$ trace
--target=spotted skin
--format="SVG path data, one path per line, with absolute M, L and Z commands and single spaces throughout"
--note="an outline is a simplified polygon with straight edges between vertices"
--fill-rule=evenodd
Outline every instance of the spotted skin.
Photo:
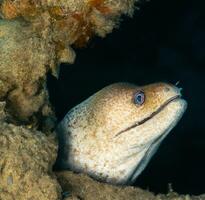
M 128 184 L 132 183 L 146 166 L 152 156 L 156 151 L 160 143 L 177 123 L 182 116 L 187 106 L 186 101 L 181 98 L 180 89 L 173 85 L 165 83 L 158 83 L 142 86 L 137 86 L 133 84 L 125 83 L 116 83 L 104 88 L 86 100 L 69 111 L 65 117 L 60 123 L 57 128 L 57 132 L 59 137 L 59 154 L 57 162 L 60 169 L 69 169 L 78 172 L 86 173 L 99 180 L 113 184 Z M 145 101 L 140 105 L 136 104 L 134 98 L 139 91 L 144 93 Z

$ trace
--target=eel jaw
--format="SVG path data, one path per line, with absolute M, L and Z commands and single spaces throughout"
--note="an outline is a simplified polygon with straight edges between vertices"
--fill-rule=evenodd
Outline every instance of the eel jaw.
M 144 119 L 140 120 L 142 121 L 137 122 L 125 129 L 117 133 L 114 137 L 117 137 L 122 134 L 132 129 L 145 123 L 149 120 L 153 118 L 153 117 L 159 113 L 169 104 L 174 101 L 178 99 L 181 99 L 181 95 L 177 95 L 169 99 L 161 106 L 155 111 L 149 115 L 149 116 Z
M 132 173 L 127 181 L 127 184 L 132 184 L 145 168 L 150 160 L 151 160 L 152 156 L 156 153 L 160 145 L 163 140 L 168 134 L 171 131 L 172 127 L 168 129 L 165 133 L 161 135 L 152 142 L 150 146 L 145 153 L 144 157 L 142 158 L 140 162 L 134 170 L 133 173 Z
M 187 104 L 185 100 L 180 97 L 182 96 L 176 96 L 175 98 L 171 98 L 168 102 L 169 103 L 164 104 L 163 106 L 158 113 L 161 111 L 172 102 L 175 101 L 179 101 L 183 102 L 182 105 L 182 111 L 178 117 L 176 121 L 175 121 L 160 135 L 151 142 L 143 157 L 137 165 L 131 174 L 130 174 L 128 179 L 127 180 L 126 184 L 132 184 L 145 168 L 151 159 L 158 149 L 161 143 L 164 139 L 169 133 L 176 125 L 183 115 L 187 107 Z M 154 117 L 156 115 L 155 113 Z

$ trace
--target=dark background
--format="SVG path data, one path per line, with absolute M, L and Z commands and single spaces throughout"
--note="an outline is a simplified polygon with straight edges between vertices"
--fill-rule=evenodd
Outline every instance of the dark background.
M 175 0 L 152 0 L 149 2 L 140 4 L 141 10 L 137 11 L 132 19 L 128 18 L 124 18 L 119 29 L 115 30 L 112 34 L 108 35 L 105 39 L 95 38 L 90 42 L 86 48 L 76 50 L 77 58 L 74 65 L 61 65 L 60 76 L 58 80 L 51 76 L 48 77 L 48 85 L 50 93 L 50 97 L 57 114 L 58 120 L 61 120 L 68 110 L 105 86 L 115 82 L 125 81 L 135 83 L 141 85 L 154 82 L 163 81 L 174 83 L 180 80 L 180 87 L 184 88 L 183 93 L 185 98 L 188 102 L 188 109 L 183 118 L 177 126 L 168 136 L 161 145 L 159 149 L 147 167 L 137 180 L 135 185 L 152 191 L 156 193 L 161 192 L 167 192 L 168 188 L 168 183 L 171 183 L 174 190 L 182 194 L 186 193 L 193 194 L 205 193 L 205 85 L 204 81 L 205 75 L 205 8 L 203 1 Z

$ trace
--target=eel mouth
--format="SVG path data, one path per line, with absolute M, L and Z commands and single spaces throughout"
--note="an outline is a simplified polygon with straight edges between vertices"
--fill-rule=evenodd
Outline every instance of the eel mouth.
M 137 122 L 125 129 L 117 133 L 115 136 L 116 137 L 134 128 L 143 124 L 154 117 L 155 116 L 159 113 L 168 105 L 172 102 L 176 100 L 177 99 L 181 99 L 181 95 L 179 95 L 181 94 L 174 96 L 169 99 L 163 104 L 158 109 L 152 113 L 147 117 L 138 122 Z

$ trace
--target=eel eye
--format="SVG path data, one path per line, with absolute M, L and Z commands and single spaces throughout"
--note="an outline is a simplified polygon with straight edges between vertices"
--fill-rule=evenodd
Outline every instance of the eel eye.
M 144 92 L 141 91 L 137 92 L 134 96 L 134 103 L 138 105 L 142 105 L 145 101 L 145 96 Z

